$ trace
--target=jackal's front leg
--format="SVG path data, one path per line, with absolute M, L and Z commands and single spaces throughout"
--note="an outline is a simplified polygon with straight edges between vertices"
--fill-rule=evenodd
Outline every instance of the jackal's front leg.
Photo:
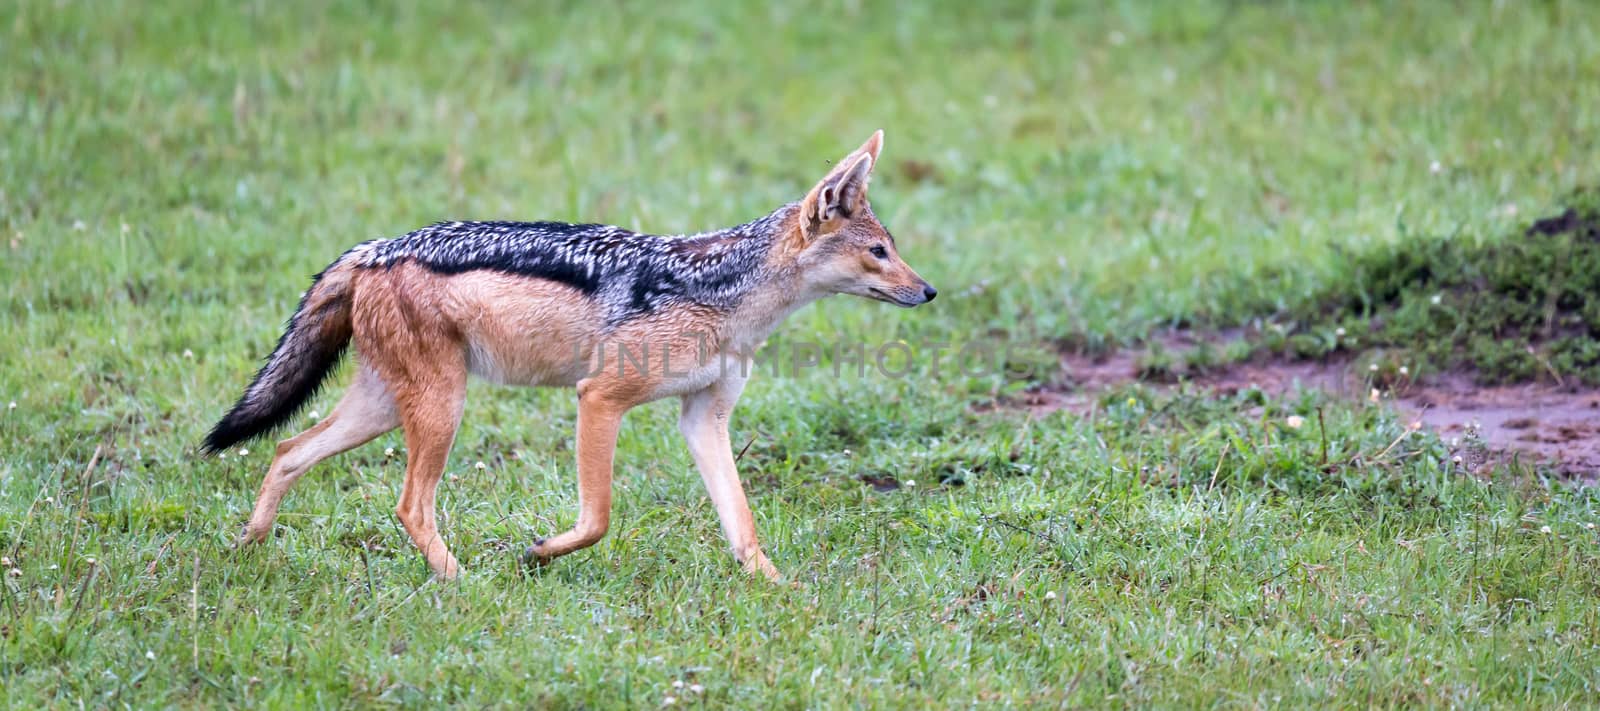
M 524 562 L 531 565 L 543 565 L 560 556 L 592 545 L 600 540 L 608 530 L 611 507 L 614 450 L 622 418 L 629 406 L 610 400 L 595 392 L 587 392 L 580 384 L 580 396 L 577 433 L 577 460 L 579 484 L 579 515 L 574 528 L 536 543 L 524 553 Z
M 781 577 L 762 550 L 757 538 L 753 518 L 737 472 L 728 431 L 729 419 L 743 386 L 743 379 L 731 379 L 714 385 L 704 390 L 684 397 L 679 425 L 720 519 L 722 528 L 735 556 L 750 573 L 758 572 L 775 581 Z

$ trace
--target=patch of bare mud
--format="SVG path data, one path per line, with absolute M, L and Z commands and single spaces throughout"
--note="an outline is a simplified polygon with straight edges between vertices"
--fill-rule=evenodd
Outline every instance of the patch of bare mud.
M 1523 453 L 1548 463 L 1561 472 L 1594 481 L 1600 473 L 1600 389 L 1535 383 L 1488 387 L 1476 385 L 1467 374 L 1456 373 L 1439 376 L 1406 392 L 1399 402 L 1426 425 L 1448 440 L 1468 435 L 1468 428 L 1475 427 L 1491 449 L 1505 456 Z
M 1542 464 L 1560 473 L 1589 481 L 1600 480 L 1600 389 L 1583 386 L 1536 383 L 1480 387 L 1468 373 L 1447 373 L 1409 383 L 1383 395 L 1382 400 L 1409 422 L 1419 422 L 1447 441 L 1465 441 L 1477 436 L 1495 460 Z M 1229 364 L 1153 380 L 1147 371 L 1145 351 L 1124 350 L 1097 357 L 1071 353 L 1061 356 L 1061 372 L 1053 384 L 1026 391 L 1001 404 L 1042 416 L 1061 409 L 1086 415 L 1094 409 L 1107 389 L 1136 382 L 1155 387 L 1170 387 L 1182 381 L 1226 396 L 1253 388 L 1276 398 L 1312 387 L 1349 400 L 1368 400 L 1371 396 L 1370 382 L 1347 358 L 1320 362 L 1271 359 Z M 1180 351 L 1194 343 L 1192 336 L 1176 335 L 1163 338 L 1163 349 Z

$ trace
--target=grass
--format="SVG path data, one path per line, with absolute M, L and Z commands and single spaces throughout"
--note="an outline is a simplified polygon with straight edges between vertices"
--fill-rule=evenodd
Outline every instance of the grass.
M 738 576 L 664 402 L 632 413 L 620 441 L 616 526 L 601 544 L 528 578 L 513 562 L 526 543 L 572 522 L 571 394 L 475 387 L 440 502 L 446 537 L 471 574 L 459 584 L 434 584 L 391 515 L 399 481 L 394 435 L 325 464 L 292 492 L 269 545 L 230 551 L 272 446 L 201 460 L 194 447 L 269 348 L 307 278 L 353 242 L 452 217 L 592 220 L 669 233 L 736 223 L 792 199 L 875 127 L 889 132 L 873 202 L 907 258 L 944 296 L 909 313 L 840 297 L 796 314 L 777 340 L 1127 344 L 1162 326 L 1248 324 L 1351 284 L 1351 255 L 1406 249 L 1433 234 L 1488 247 L 1599 178 L 1600 10 L 1590 4 L 1115 4 L 1072 9 L 1043 4 L 565 3 L 535 10 L 505 5 L 59 2 L 0 4 L 0 279 L 8 285 L 0 316 L 0 445 L 0 550 L 10 561 L 0 592 L 0 696 L 9 706 L 658 706 L 666 700 L 720 706 L 1584 706 L 1598 703 L 1600 558 L 1595 493 L 1521 469 L 1480 480 L 1455 471 L 1439 441 L 1406 430 L 1381 408 L 1305 395 L 1285 400 L 1131 388 L 1106 394 L 1097 417 L 977 411 L 1028 380 L 1013 374 L 756 378 L 733 425 L 766 549 L 796 585 L 776 588 Z

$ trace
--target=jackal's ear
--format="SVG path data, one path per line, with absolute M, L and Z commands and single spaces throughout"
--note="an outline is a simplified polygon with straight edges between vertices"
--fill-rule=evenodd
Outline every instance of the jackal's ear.
M 866 193 L 872 170 L 882 146 L 882 132 L 878 131 L 859 149 L 848 156 L 813 188 L 802 203 L 802 208 L 809 234 L 816 234 L 832 221 L 849 218 L 863 207 L 866 201 Z
M 871 156 L 874 164 L 878 161 L 882 149 L 884 138 L 883 130 L 879 129 L 854 153 L 865 153 Z

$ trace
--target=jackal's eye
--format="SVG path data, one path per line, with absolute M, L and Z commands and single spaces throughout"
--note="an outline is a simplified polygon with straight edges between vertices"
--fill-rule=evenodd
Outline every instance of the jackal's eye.
M 887 252 L 882 245 L 875 245 L 870 249 L 870 253 L 875 257 L 879 259 L 887 259 Z

